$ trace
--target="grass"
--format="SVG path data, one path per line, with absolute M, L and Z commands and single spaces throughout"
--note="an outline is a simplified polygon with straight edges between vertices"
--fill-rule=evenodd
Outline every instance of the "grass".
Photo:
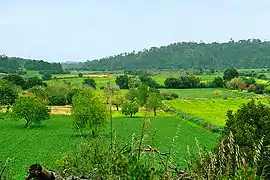
M 234 91 L 223 88 L 197 88 L 195 89 L 161 89 L 161 92 L 173 92 L 178 94 L 179 96 L 179 98 L 226 98 L 243 97 L 251 97 L 255 95 L 253 93 L 249 93 L 237 91 Z M 220 92 L 217 94 L 215 94 L 216 89 L 217 90 Z
M 81 78 L 77 77 L 73 77 L 75 78 L 58 79 L 54 79 L 46 81 L 47 84 L 52 85 L 58 83 L 69 83 L 74 86 L 79 87 L 81 87 L 83 82 L 83 81 L 86 77 Z M 97 88 L 99 88 L 103 86 L 104 88 L 109 80 L 109 78 L 107 77 L 99 76 L 101 77 L 95 76 L 93 76 L 93 78 L 96 82 L 97 84 Z M 111 84 L 115 85 L 115 80 L 113 77 L 111 80 Z
M 8 157 L 13 158 L 13 172 L 15 175 L 15 179 L 22 179 L 26 174 L 26 168 L 33 163 L 40 163 L 49 168 L 55 168 L 56 166 L 55 161 L 68 152 L 72 151 L 73 147 L 86 139 L 74 135 L 70 126 L 70 116 L 60 115 L 52 115 L 50 120 L 43 125 L 40 129 L 36 128 L 23 129 L 24 122 L 22 121 L 16 122 L 8 120 L 0 120 L 1 131 L 0 132 L 0 142 L 1 146 L 0 151 L 0 160 L 4 160 Z M 165 114 L 159 114 L 160 116 L 151 120 L 150 126 L 149 139 L 154 138 L 154 146 L 165 152 L 171 151 L 175 158 L 173 162 L 181 167 L 186 167 L 184 160 L 187 156 L 186 151 L 187 145 L 190 146 L 191 151 L 195 154 L 195 136 L 199 141 L 200 143 L 208 149 L 213 147 L 218 139 L 218 135 L 212 133 L 204 129 L 175 117 L 167 114 L 167 116 L 162 116 Z M 121 117 L 118 113 L 113 120 L 113 126 L 117 133 L 117 137 L 122 143 L 129 139 L 134 133 L 138 136 L 140 135 L 143 117 L 131 118 Z M 108 130 L 102 133 L 102 134 L 109 138 Z M 177 135 L 179 137 L 175 139 L 174 145 L 172 145 L 173 138 Z M 144 114 L 138 114 L 142 116 Z
M 252 99 L 246 98 L 231 98 L 229 99 L 201 99 L 183 100 L 185 99 L 179 100 L 165 101 L 164 103 L 168 106 L 175 109 L 179 110 L 192 115 L 212 124 L 220 126 L 224 126 L 226 122 L 227 117 L 226 116 L 227 111 L 230 110 L 237 110 L 244 103 L 246 103 Z M 267 102 L 266 98 L 261 102 Z

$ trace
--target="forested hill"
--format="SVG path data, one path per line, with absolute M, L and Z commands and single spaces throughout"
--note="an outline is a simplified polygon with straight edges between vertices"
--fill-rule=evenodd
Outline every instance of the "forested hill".
M 0 55 L 0 73 L 16 73 L 21 69 L 23 68 L 27 70 L 33 70 L 41 72 L 45 72 L 58 73 L 63 73 L 63 69 L 61 64 L 59 63 L 52 63 L 46 62 L 42 60 L 36 60 L 26 59 L 14 57 L 8 57 L 5 55 Z
M 137 52 L 126 53 L 91 61 L 84 62 L 84 68 L 92 70 L 111 70 L 143 68 L 157 68 L 161 69 L 168 68 L 210 68 L 223 69 L 230 66 L 238 68 L 255 68 L 270 67 L 270 42 L 264 41 L 257 39 L 250 39 L 248 40 L 232 41 L 225 43 L 202 43 L 188 42 L 176 43 L 160 47 L 153 47 L 149 49 Z

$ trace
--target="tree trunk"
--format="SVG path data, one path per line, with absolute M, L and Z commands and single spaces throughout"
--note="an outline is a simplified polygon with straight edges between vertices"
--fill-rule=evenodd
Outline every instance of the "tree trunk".
M 131 119 L 133 114 L 131 112 L 130 117 Z
M 27 128 L 29 124 L 30 121 L 28 120 L 26 120 L 25 128 Z
M 153 109 L 154 113 L 155 118 L 157 115 L 156 108 Z

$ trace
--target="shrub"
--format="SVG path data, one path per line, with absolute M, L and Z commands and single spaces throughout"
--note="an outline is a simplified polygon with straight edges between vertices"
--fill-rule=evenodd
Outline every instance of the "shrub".
M 106 105 L 97 97 L 90 91 L 88 90 L 84 90 L 74 95 L 72 99 L 72 123 L 74 128 L 79 131 L 85 129 L 91 130 L 93 136 L 95 135 L 97 131 L 106 127 L 106 125 L 108 118 L 108 111 Z
M 28 91 L 32 93 L 38 98 L 39 98 L 45 102 L 46 102 L 46 104 L 48 103 L 49 99 L 49 93 L 45 87 L 40 86 L 37 86 L 30 88 Z
M 46 72 L 45 72 L 42 77 L 42 79 L 46 81 L 47 80 L 51 80 L 52 79 L 52 75 L 50 73 Z
M 213 81 L 210 83 L 210 87 L 215 88 L 220 88 L 224 87 L 224 82 L 222 78 L 223 77 L 215 77 Z
M 53 96 L 49 96 L 49 105 L 59 106 L 63 106 L 67 104 L 67 100 L 66 96 L 62 95 L 51 95 Z
M 81 90 L 76 88 L 75 89 L 71 89 L 67 94 L 67 104 L 70 105 L 72 104 L 72 100 L 73 96 L 79 92 Z
M 231 79 L 228 83 L 227 81 L 226 86 L 228 89 L 237 90 L 241 90 L 241 88 L 243 88 L 245 84 L 245 83 L 242 78 L 235 78 Z
M 247 92 L 254 92 L 255 88 L 255 86 L 256 85 L 253 84 L 249 85 L 249 86 L 247 90 L 249 91 Z
M 97 85 L 94 79 L 89 77 L 85 79 L 84 78 L 83 84 L 87 85 L 94 88 L 95 89 L 96 89 L 96 85 Z
M 163 100 L 171 100 L 179 98 L 179 95 L 177 93 L 173 92 L 163 91 L 165 92 L 161 92 L 161 96 Z
M 83 73 L 78 73 L 78 77 L 82 78 L 83 77 Z
M 41 100 L 34 97 L 20 97 L 13 106 L 12 111 L 12 113 L 14 117 L 26 120 L 25 128 L 26 127 L 27 127 L 32 123 L 39 125 L 40 125 L 42 121 L 49 119 L 49 110 L 45 104 Z

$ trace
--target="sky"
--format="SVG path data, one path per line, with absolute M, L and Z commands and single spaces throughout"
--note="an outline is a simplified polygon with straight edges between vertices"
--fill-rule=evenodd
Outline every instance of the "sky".
M 41 59 L 52 62 L 79 61 L 91 60 L 100 58 L 125 52 L 136 51 L 155 46 L 167 45 L 171 43 L 185 41 L 224 42 L 232 39 L 236 40 L 254 38 L 259 38 L 262 40 L 270 40 L 270 0 L 264 0 L 157 0 L 45 0 L 0 0 L 0 54 L 33 59 Z

